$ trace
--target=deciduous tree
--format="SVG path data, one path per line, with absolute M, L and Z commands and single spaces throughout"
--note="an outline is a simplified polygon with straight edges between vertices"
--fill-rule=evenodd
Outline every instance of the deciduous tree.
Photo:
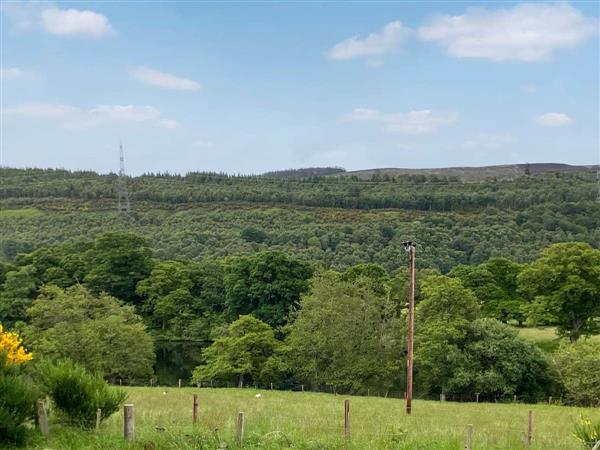
M 540 258 L 525 268 L 518 278 L 519 285 L 521 292 L 531 300 L 534 306 L 533 311 L 536 305 L 546 313 L 550 314 L 556 323 L 559 334 L 567 337 L 573 342 L 577 341 L 581 336 L 600 332 L 600 263 L 600 250 L 592 248 L 589 244 L 573 242 L 556 244 L 550 246 L 543 251 Z

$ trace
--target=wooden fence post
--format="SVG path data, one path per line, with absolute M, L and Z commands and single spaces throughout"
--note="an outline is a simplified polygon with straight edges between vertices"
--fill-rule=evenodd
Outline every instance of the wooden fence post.
M 244 435 L 244 428 L 245 422 L 244 415 L 243 411 L 238 413 L 237 426 L 237 441 L 238 445 L 241 445 L 243 441 Z
M 476 403 L 479 403 L 479 393 L 477 393 L 476 396 Z
M 466 428 L 465 433 L 465 437 L 464 450 L 471 450 L 472 441 L 473 429 L 473 425 L 469 424 Z
M 135 438 L 135 425 L 134 408 L 134 404 L 124 404 L 124 438 L 128 441 L 133 441 Z
M 553 398 L 554 397 L 550 396 L 549 395 L 548 404 L 552 404 L 552 400 Z
M 527 441 L 527 442 L 528 447 L 531 443 L 533 436 L 533 411 L 529 409 L 528 414 L 528 422 Z
M 345 400 L 344 403 L 344 438 L 348 439 L 350 436 L 350 404 L 349 400 Z
M 515 395 L 517 394 L 513 395 L 513 402 L 515 402 L 516 404 L 517 400 L 517 395 Z
M 600 440 L 597 442 L 596 443 L 592 449 L 593 450 L 600 450 Z
M 445 395 L 446 394 L 442 393 L 440 395 L 440 402 L 444 402 L 445 400 Z
M 151 378 L 150 381 L 150 386 L 153 387 L 153 378 Z
M 193 409 L 192 416 L 193 424 L 196 424 L 198 419 L 198 398 L 197 394 L 194 394 L 193 397 Z
M 304 392 L 304 385 L 301 385 L 301 391 Z
M 120 387 L 122 384 L 122 380 L 123 379 L 119 378 L 119 383 Z
M 273 384 L 271 381 L 270 386 L 270 390 L 273 390 Z
M 102 411 L 101 408 L 97 408 L 96 415 L 96 417 L 95 430 L 98 431 L 100 427 L 102 415 Z
M 45 400 L 39 399 L 37 402 L 37 420 L 39 429 L 42 435 L 47 438 L 49 435 L 48 418 L 48 414 Z
M 180 379 L 178 379 L 178 388 L 181 388 L 182 386 L 182 380 Z

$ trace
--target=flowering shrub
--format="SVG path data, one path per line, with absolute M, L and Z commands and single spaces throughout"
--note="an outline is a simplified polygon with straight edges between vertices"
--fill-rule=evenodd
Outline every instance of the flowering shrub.
M 1 322 L 0 324 L 0 354 L 5 353 L 6 363 L 9 364 L 18 365 L 23 363 L 32 359 L 32 354 L 27 352 L 27 351 L 22 345 L 22 341 L 16 333 L 4 331 Z
M 24 444 L 30 432 L 30 424 L 34 417 L 34 405 L 36 394 L 30 383 L 20 373 L 18 365 L 30 360 L 32 356 L 21 345 L 21 340 L 17 334 L 4 331 L 0 323 L 0 444 L 19 445 Z
M 581 417 L 580 421 L 575 425 L 574 436 L 583 444 L 586 449 L 591 449 L 600 439 L 600 419 L 594 422 L 587 418 Z

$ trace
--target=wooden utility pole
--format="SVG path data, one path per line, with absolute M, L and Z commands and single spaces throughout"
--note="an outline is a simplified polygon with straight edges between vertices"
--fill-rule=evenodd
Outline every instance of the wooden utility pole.
M 415 306 L 414 302 L 415 288 L 415 257 L 416 249 L 414 244 L 411 240 L 403 243 L 405 249 L 409 254 L 409 262 L 408 266 L 409 272 L 408 301 L 408 326 L 407 349 L 407 375 L 406 398 L 406 413 L 411 415 L 413 391 L 413 359 L 414 337 L 414 312 Z

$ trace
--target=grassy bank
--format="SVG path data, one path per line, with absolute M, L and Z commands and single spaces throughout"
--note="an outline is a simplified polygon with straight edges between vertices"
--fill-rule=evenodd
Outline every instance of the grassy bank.
M 53 425 L 50 441 L 38 441 L 28 448 L 61 450 L 74 449 L 202 449 L 237 448 L 235 440 L 237 413 L 243 410 L 246 418 L 244 448 L 277 449 L 287 448 L 304 449 L 376 449 L 447 450 L 462 449 L 466 424 L 474 426 L 473 449 L 498 450 L 524 449 L 523 434 L 527 428 L 527 414 L 530 409 L 534 411 L 534 438 L 530 449 L 578 450 L 582 448 L 572 434 L 573 425 L 580 415 L 591 416 L 600 414 L 597 410 L 546 405 L 464 403 L 415 401 L 412 416 L 405 415 L 403 400 L 368 397 L 350 397 L 327 394 L 227 389 L 160 388 L 128 388 L 129 402 L 134 404 L 137 438 L 135 444 L 126 444 L 122 437 L 122 413 L 117 413 L 103 424 L 99 432 L 79 432 Z M 346 444 L 343 437 L 343 401 L 350 398 L 351 436 Z M 200 416 L 198 425 L 194 428 L 191 423 L 193 393 L 199 394 Z
M 520 337 L 535 344 L 546 352 L 551 352 L 557 349 L 562 341 L 567 341 L 566 339 L 562 339 L 557 336 L 555 327 L 533 327 L 529 328 L 519 328 L 518 330 Z M 589 338 L 583 338 L 581 340 L 588 339 L 595 342 L 600 342 L 600 335 L 596 335 Z

